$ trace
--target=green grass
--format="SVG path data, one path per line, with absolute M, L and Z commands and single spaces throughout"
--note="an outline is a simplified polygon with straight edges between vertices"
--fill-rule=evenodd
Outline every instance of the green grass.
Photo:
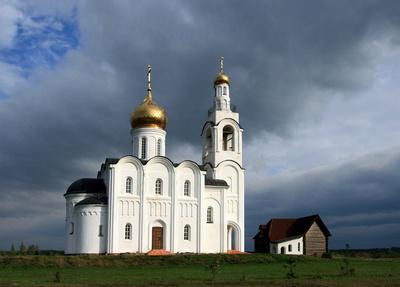
M 137 256 L 6 256 L 0 256 L 0 285 L 29 286 L 92 286 L 105 285 L 114 286 L 118 285 L 123 286 L 157 285 L 182 286 L 221 285 L 252 286 L 400 286 L 400 259 L 396 258 L 388 259 L 375 259 L 349 258 L 349 267 L 354 269 L 354 275 L 344 275 L 341 267 L 345 266 L 343 258 L 327 259 L 250 254 L 248 255 L 181 255 L 161 257 Z M 292 279 L 286 279 L 288 270 L 285 266 L 290 259 L 295 259 L 294 271 L 296 278 Z M 218 261 L 219 263 L 215 277 L 207 266 Z M 61 283 L 54 282 L 58 271 L 60 275 Z

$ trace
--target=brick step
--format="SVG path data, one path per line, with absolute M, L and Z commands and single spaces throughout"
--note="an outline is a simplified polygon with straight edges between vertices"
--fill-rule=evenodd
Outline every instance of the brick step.
M 161 256 L 168 255 L 172 255 L 174 254 L 169 251 L 162 249 L 153 249 L 148 252 L 145 254 L 152 256 Z

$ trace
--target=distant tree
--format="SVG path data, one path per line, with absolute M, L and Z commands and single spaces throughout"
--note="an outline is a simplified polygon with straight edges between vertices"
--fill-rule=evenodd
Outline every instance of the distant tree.
M 19 255 L 25 255 L 26 253 L 26 248 L 23 242 L 21 242 L 19 248 Z
M 27 250 L 27 254 L 30 255 L 37 255 L 39 253 L 38 246 L 33 244 L 32 244 L 28 246 Z
M 10 249 L 10 255 L 14 256 L 16 253 L 15 247 L 13 242 Z

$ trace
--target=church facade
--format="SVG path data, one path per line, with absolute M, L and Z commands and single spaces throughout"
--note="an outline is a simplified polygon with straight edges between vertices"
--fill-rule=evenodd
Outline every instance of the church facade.
M 202 155 L 202 165 L 189 160 L 173 163 L 165 154 L 167 117 L 165 110 L 154 102 L 151 85 L 151 69 L 149 65 L 147 76 L 147 93 L 143 102 L 132 112 L 131 119 L 132 154 L 121 158 L 107 158 L 101 166 L 96 178 L 83 178 L 72 183 L 64 195 L 66 202 L 65 254 L 91 254 L 146 253 L 152 250 L 162 250 L 173 253 L 183 252 L 198 253 L 223 253 L 231 250 L 244 251 L 244 171 L 242 161 L 242 129 L 239 123 L 239 115 L 230 101 L 230 79 L 223 71 L 223 59 L 221 59 L 221 68 L 214 81 L 214 90 L 213 103 L 201 132 L 203 150 Z

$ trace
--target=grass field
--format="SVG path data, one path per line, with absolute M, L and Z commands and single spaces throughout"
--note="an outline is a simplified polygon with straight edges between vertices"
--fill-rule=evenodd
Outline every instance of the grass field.
M 373 286 L 400 286 L 400 258 L 381 258 L 377 259 L 365 258 L 337 258 L 328 259 L 301 257 L 276 256 L 256 254 L 246 255 L 180 255 L 153 257 L 140 255 L 98 256 L 0 256 L 0 285 L 7 286 L 92 286 L 105 285 L 114 286 L 118 285 L 123 286 L 163 285 L 174 286 L 200 286 L 204 285 L 225 286 Z

